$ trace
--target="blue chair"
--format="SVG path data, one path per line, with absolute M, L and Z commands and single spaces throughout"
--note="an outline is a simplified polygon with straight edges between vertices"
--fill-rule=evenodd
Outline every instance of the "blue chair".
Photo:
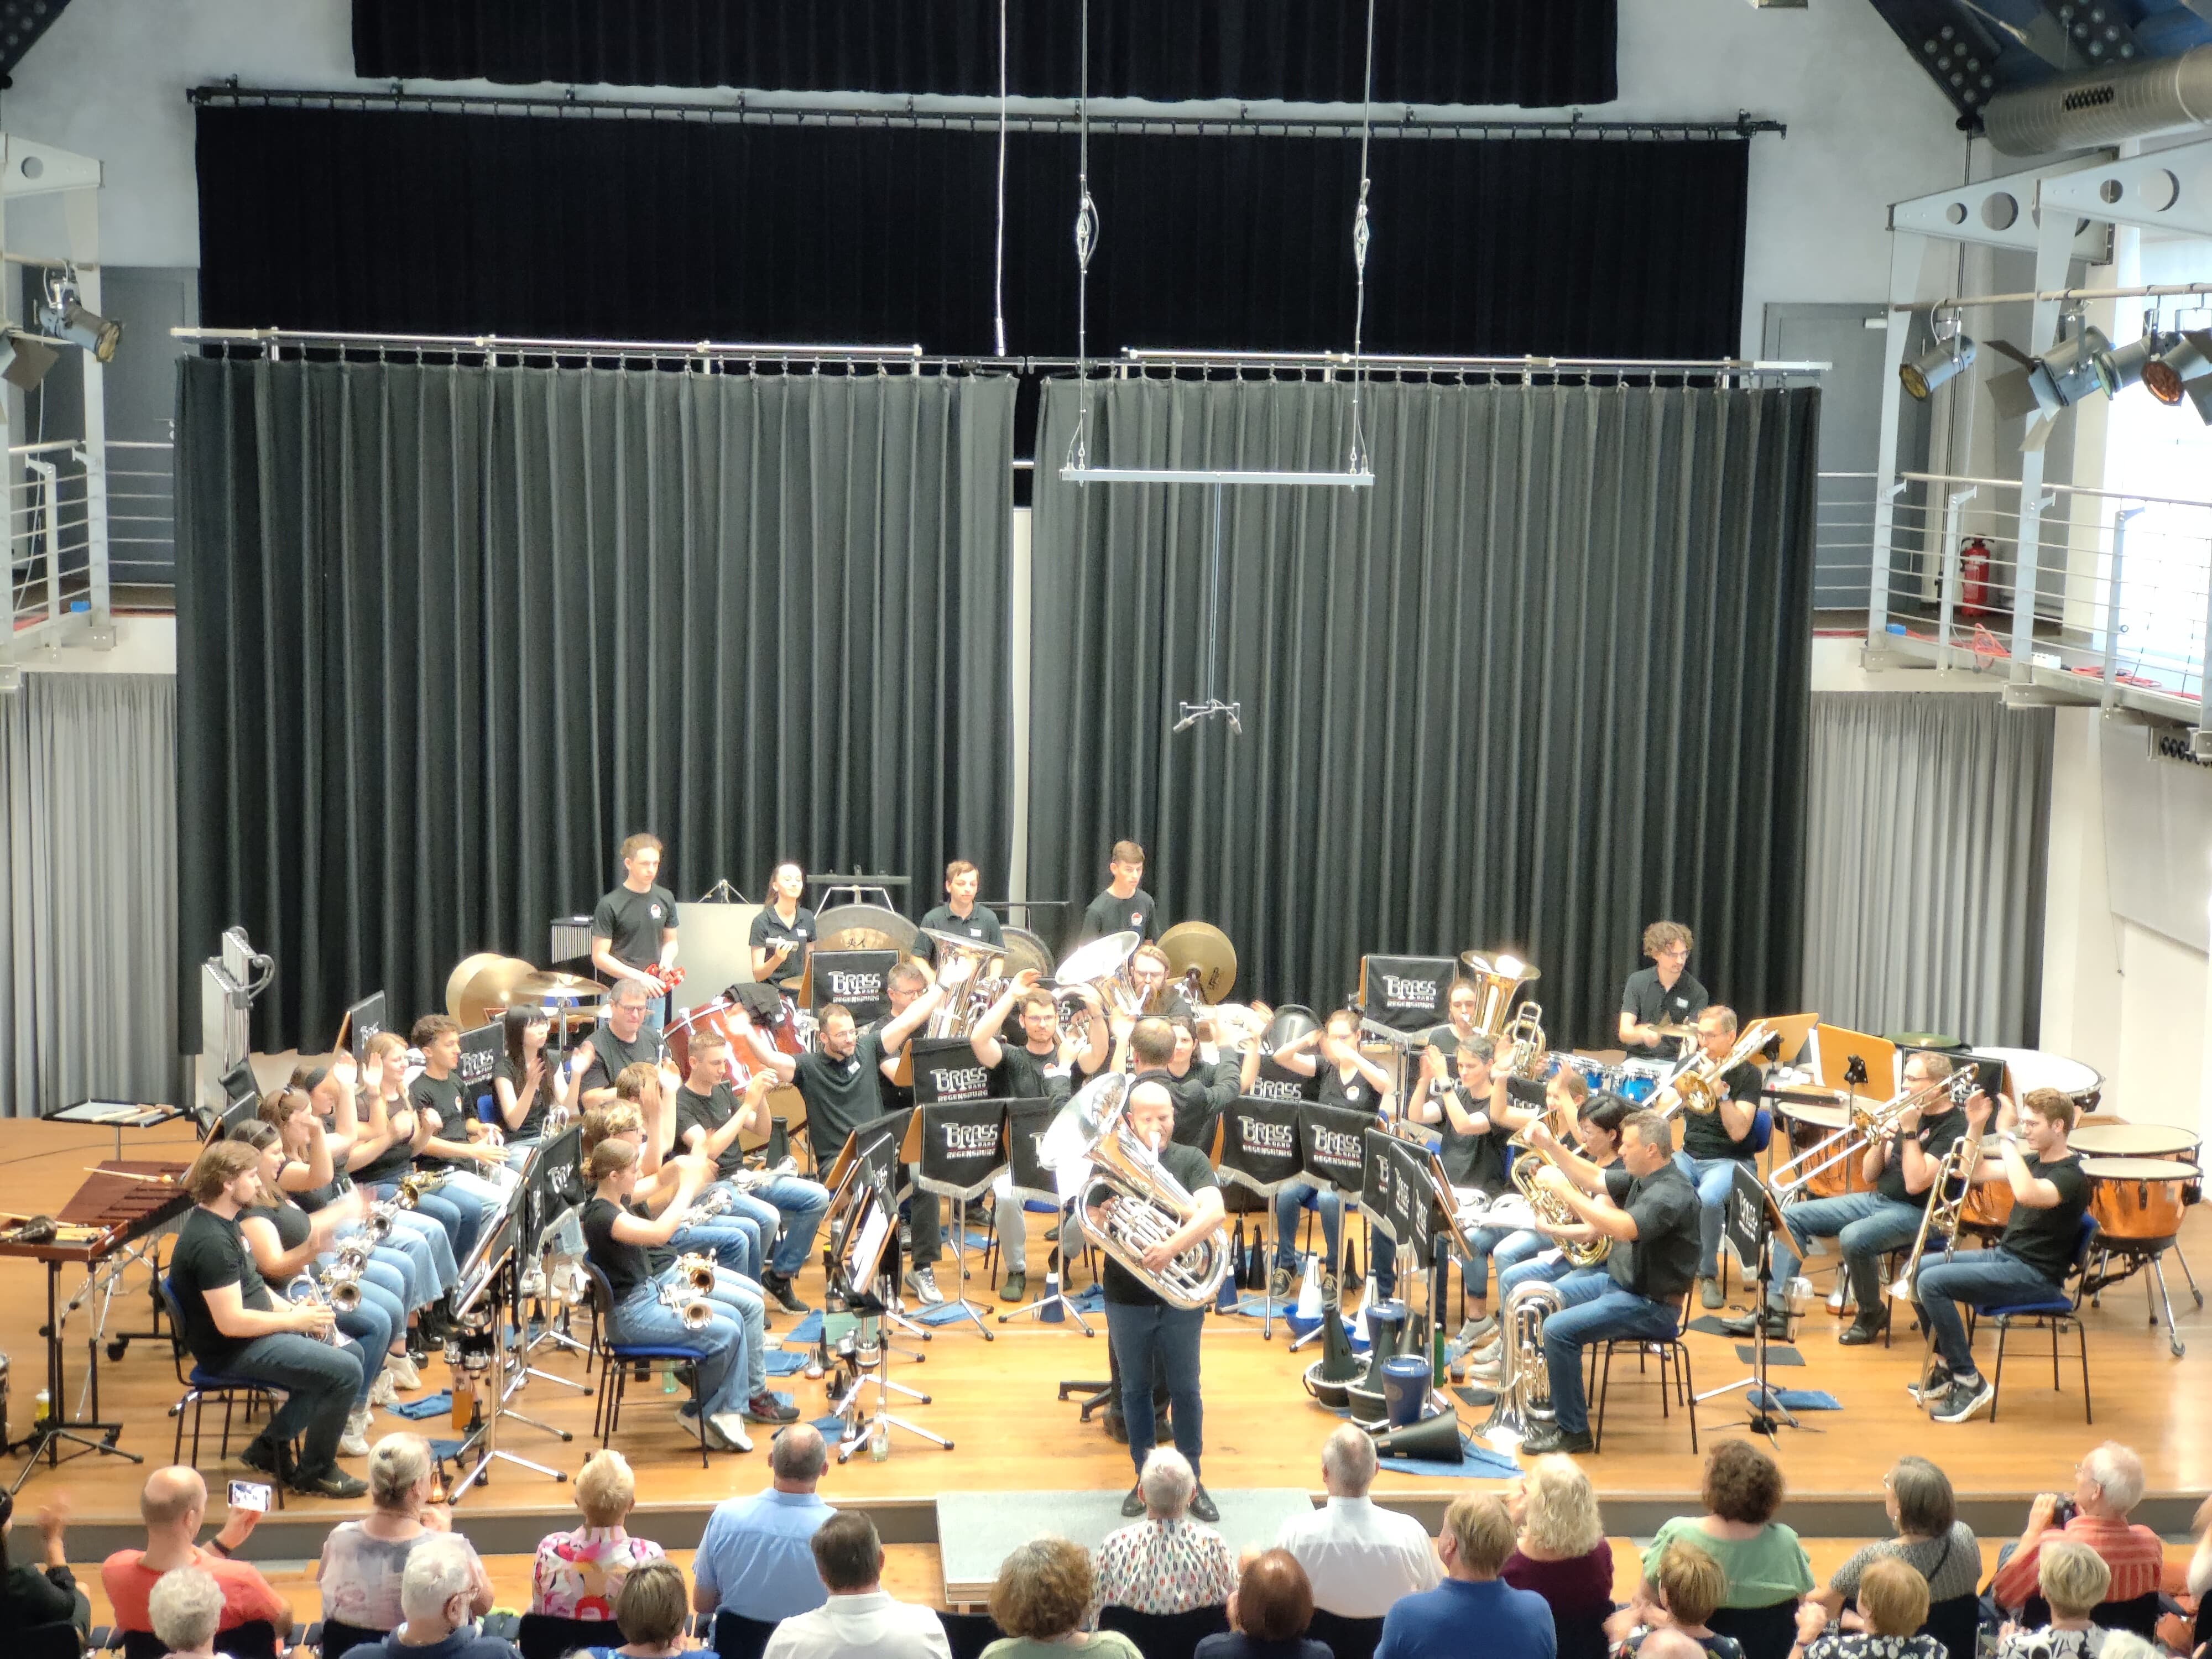
M 779 1622 L 752 1620 L 726 1609 L 719 1609 L 714 1616 L 712 1644 L 720 1659 L 760 1659 Z
M 227 1460 L 235 1407 L 243 1400 L 249 1422 L 257 1406 L 266 1404 L 273 1413 L 283 1394 L 271 1385 L 252 1379 L 219 1373 L 200 1364 L 185 1346 L 179 1303 L 168 1276 L 163 1273 L 156 1281 L 171 1322 L 172 1357 L 178 1381 L 185 1392 L 169 1411 L 177 1422 L 172 1463 L 185 1464 L 182 1444 L 185 1413 L 189 1407 L 193 1415 L 193 1444 L 190 1467 L 198 1467 L 204 1408 L 210 1401 L 219 1401 L 225 1408 L 219 1444 L 219 1459 Z M 283 1507 L 284 1482 L 270 1480 L 278 1510 Z
M 1990 1421 L 1995 1423 L 1999 1407 L 2007 1338 L 2016 1322 L 2051 1331 L 2054 1392 L 2062 1392 L 2060 1332 L 2069 1328 L 2075 1334 L 2084 1393 L 2085 1425 L 2093 1421 L 2087 1355 L 2086 1326 L 2079 1316 L 2081 1279 L 2098 1227 L 2094 1215 L 2083 1212 L 2076 1244 L 2064 1283 L 2050 1296 L 2015 1302 L 1973 1304 L 1971 1310 L 1975 1321 L 1988 1319 L 1996 1324 L 1999 1334 L 1992 1381 Z M 1970 1342 L 1974 1325 L 1969 1324 Z
M 605 1449 L 617 1425 L 632 1365 L 661 1364 L 691 1366 L 690 1398 L 697 1408 L 693 1419 L 704 1468 L 709 1466 L 705 1415 L 699 1389 L 699 1362 L 702 1357 L 702 1350 L 677 1345 L 622 1344 L 612 1340 L 611 1321 L 614 1300 L 610 1282 L 597 1264 L 585 1262 L 594 1318 L 593 1342 L 601 1360 L 593 1428 Z

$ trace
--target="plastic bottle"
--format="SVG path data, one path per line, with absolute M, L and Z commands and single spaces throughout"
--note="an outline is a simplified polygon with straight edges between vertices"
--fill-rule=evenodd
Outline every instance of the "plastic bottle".
M 888 1422 L 879 1418 L 872 1425 L 870 1432 L 869 1452 L 871 1460 L 878 1462 L 887 1461 L 890 1454 L 890 1439 Z

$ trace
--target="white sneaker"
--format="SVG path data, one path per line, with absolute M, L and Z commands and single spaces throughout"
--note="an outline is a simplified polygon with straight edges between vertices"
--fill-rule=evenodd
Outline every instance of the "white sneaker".
M 738 1412 L 725 1412 L 710 1414 L 708 1425 L 730 1448 L 738 1451 L 750 1451 L 754 1448 L 743 1416 Z
M 391 1360 L 373 1383 L 368 1403 L 372 1407 L 387 1406 L 395 1402 L 398 1396 L 394 1372 L 392 1366 L 400 1362 Z
M 362 1407 L 355 1408 L 349 1417 L 344 1432 L 341 1438 L 338 1448 L 340 1455 L 347 1456 L 366 1456 L 370 1450 L 366 1435 L 371 1422 L 370 1407 Z
M 906 1287 L 914 1292 L 924 1306 L 940 1305 L 946 1300 L 935 1282 L 933 1267 L 921 1265 L 910 1269 L 905 1276 Z
M 398 1390 L 413 1391 L 422 1387 L 422 1379 L 418 1370 L 410 1357 L 402 1354 L 387 1355 L 382 1376 L 390 1380 Z

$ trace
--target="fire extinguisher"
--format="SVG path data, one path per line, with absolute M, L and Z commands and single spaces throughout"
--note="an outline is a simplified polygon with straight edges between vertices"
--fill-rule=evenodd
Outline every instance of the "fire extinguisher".
M 1990 614 L 1989 592 L 1990 550 L 1984 538 L 1970 538 L 1961 548 L 1959 613 L 1965 617 L 1983 617 Z

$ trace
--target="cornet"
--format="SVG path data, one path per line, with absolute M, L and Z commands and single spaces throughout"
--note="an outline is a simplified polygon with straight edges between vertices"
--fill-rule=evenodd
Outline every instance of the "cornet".
M 675 1275 L 692 1290 L 702 1295 L 712 1291 L 717 1281 L 717 1266 L 713 1258 L 702 1253 L 695 1252 L 679 1255 L 673 1265 Z
M 686 1295 L 678 1283 L 672 1281 L 660 1285 L 659 1293 L 663 1303 L 677 1314 L 686 1332 L 701 1330 L 711 1323 L 715 1313 L 715 1305 L 703 1295 Z

